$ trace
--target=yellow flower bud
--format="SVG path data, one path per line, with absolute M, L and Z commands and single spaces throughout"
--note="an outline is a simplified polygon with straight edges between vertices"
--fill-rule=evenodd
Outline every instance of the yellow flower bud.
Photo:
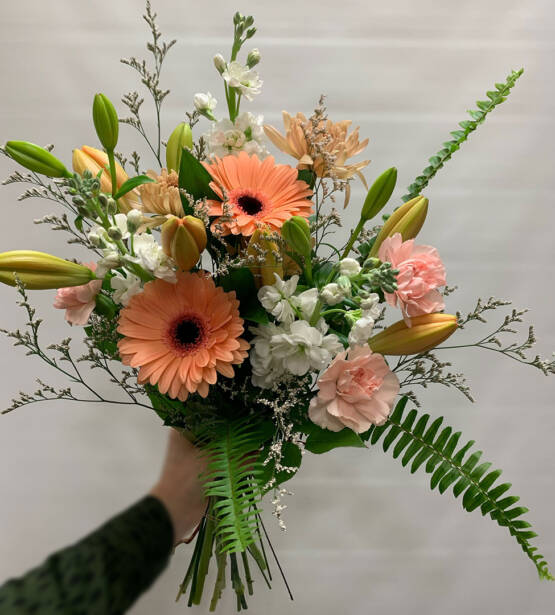
M 109 161 L 106 153 L 98 149 L 88 146 L 83 146 L 82 148 L 73 150 L 73 156 L 72 161 L 74 171 L 82 176 L 86 169 L 95 177 L 102 171 L 100 178 L 101 187 L 101 191 L 107 193 L 112 193 L 112 184 L 109 169 Z M 118 199 L 119 210 L 123 213 L 127 213 L 132 209 L 140 209 L 137 190 L 133 190 L 122 197 Z M 118 191 L 129 178 L 127 174 L 118 162 L 116 161 L 115 165 L 116 169 L 116 182 Z
M 277 273 L 283 280 L 283 264 L 278 255 L 280 250 L 276 242 L 272 241 L 268 232 L 258 228 L 251 237 L 247 249 L 247 255 L 255 258 L 257 262 L 249 267 L 254 277 L 257 287 L 274 284 L 275 280 L 274 273 Z
M 457 319 L 454 315 L 439 313 L 411 317 L 411 328 L 402 320 L 392 325 L 369 339 L 368 344 L 373 351 L 384 355 L 407 355 L 418 354 L 432 349 L 447 339 L 457 329 Z
M 426 218 L 428 207 L 428 199 L 421 196 L 417 196 L 404 204 L 396 210 L 393 213 L 384 224 L 377 237 L 369 254 L 370 257 L 376 256 L 383 241 L 396 233 L 400 233 L 404 242 L 405 241 L 416 237 L 423 225 Z
M 179 174 L 182 151 L 184 147 L 191 149 L 193 145 L 192 136 L 192 132 L 189 124 L 183 122 L 176 127 L 168 139 L 166 150 L 166 160 L 168 173 L 174 170 Z
M 14 286 L 18 277 L 27 289 L 51 289 L 83 285 L 96 278 L 94 273 L 87 267 L 45 253 L 28 250 L 17 250 L 0 253 L 0 282 Z
M 173 259 L 181 270 L 188 271 L 194 267 L 198 261 L 207 244 L 207 239 L 206 230 L 204 224 L 200 219 L 193 216 L 185 216 L 183 219 L 172 216 L 161 226 L 161 234 L 162 246 L 165 254 Z

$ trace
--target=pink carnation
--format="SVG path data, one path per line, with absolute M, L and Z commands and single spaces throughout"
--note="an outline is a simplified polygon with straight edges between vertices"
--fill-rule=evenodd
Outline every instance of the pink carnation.
M 446 284 L 445 269 L 437 250 L 431 246 L 415 245 L 413 239 L 403 242 L 400 232 L 384 240 L 379 249 L 378 256 L 384 262 L 390 262 L 394 268 L 399 270 L 397 277 L 398 289 L 393 293 L 385 293 L 386 302 L 395 307 L 398 302 L 405 321 L 410 327 L 410 317 L 438 312 L 444 309 L 445 305 L 441 293 L 436 289 Z
M 72 325 L 86 325 L 91 314 L 95 307 L 96 297 L 100 291 L 102 284 L 102 280 L 93 280 L 86 284 L 78 286 L 61 288 L 57 290 L 57 294 L 53 306 L 58 309 L 66 309 L 65 319 Z M 85 265 L 94 271 L 97 266 L 93 263 Z
M 391 371 L 382 355 L 374 353 L 366 346 L 358 346 L 348 351 L 339 353 L 318 380 L 319 392 L 311 401 L 309 407 L 309 418 L 320 427 L 336 432 L 347 427 L 358 433 L 366 432 L 372 425 L 381 425 L 387 420 L 400 387 L 397 376 Z

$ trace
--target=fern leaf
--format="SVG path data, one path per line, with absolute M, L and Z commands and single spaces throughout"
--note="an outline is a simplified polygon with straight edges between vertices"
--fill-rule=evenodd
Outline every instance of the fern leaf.
M 467 139 L 470 134 L 477 129 L 478 125 L 484 122 L 489 113 L 506 99 L 517 80 L 523 74 L 523 69 L 516 71 L 512 71 L 504 83 L 495 83 L 495 89 L 486 93 L 488 100 L 475 102 L 479 110 L 467 111 L 472 120 L 465 120 L 459 123 L 461 130 L 456 130 L 449 133 L 455 138 L 444 143 L 442 149 L 434 156 L 429 159 L 429 164 L 408 188 L 408 193 L 401 198 L 405 202 L 421 194 L 430 181 Z
M 383 436 L 382 446 L 385 453 L 393 447 L 393 458 L 401 457 L 402 466 L 406 466 L 412 461 L 409 472 L 414 473 L 426 462 L 425 472 L 431 474 L 430 487 L 443 493 L 451 486 L 455 497 L 462 496 L 462 506 L 468 512 L 479 509 L 484 516 L 488 515 L 502 527 L 506 527 L 525 553 L 533 562 L 541 579 L 555 580 L 548 570 L 546 559 L 528 541 L 536 536 L 528 522 L 520 519 L 529 509 L 515 505 L 519 500 L 518 496 L 506 495 L 511 487 L 510 483 L 497 484 L 502 470 L 496 469 L 490 471 L 491 463 L 481 461 L 482 451 L 470 452 L 474 445 L 474 441 L 469 441 L 458 449 L 461 432 L 453 433 L 451 427 L 443 427 L 443 417 L 436 419 L 426 428 L 431 417 L 427 414 L 418 417 L 415 409 L 405 414 L 407 398 L 403 397 L 397 405 L 388 421 L 383 426 L 371 428 L 364 437 L 375 446 Z
M 216 522 L 215 533 L 222 553 L 230 553 L 243 552 L 256 541 L 256 516 L 261 512 L 258 506 L 261 495 L 256 479 L 262 471 L 258 462 L 252 461 L 246 462 L 259 447 L 258 427 L 243 419 L 221 424 L 202 447 L 208 459 L 208 467 L 205 478 L 205 496 L 213 498 L 212 511 Z

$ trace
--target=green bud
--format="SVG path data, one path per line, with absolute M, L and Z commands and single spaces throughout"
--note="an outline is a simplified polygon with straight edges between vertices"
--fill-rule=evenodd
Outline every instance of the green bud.
M 119 125 L 117 113 L 111 101 L 103 94 L 100 93 L 95 95 L 93 103 L 93 121 L 99 139 L 101 143 L 107 151 L 113 151 L 117 145 L 119 130 Z
M 122 238 L 122 234 L 121 230 L 117 227 L 115 226 L 111 226 L 107 231 L 109 237 L 114 241 L 120 241 Z
M 99 194 L 98 199 L 99 203 L 104 210 L 106 210 L 108 206 L 108 197 L 104 194 Z
M 191 149 L 193 144 L 192 137 L 192 132 L 188 123 L 180 123 L 173 131 L 168 140 L 166 150 L 166 163 L 168 172 L 174 170 L 179 173 L 182 151 L 184 147 Z
M 393 167 L 381 174 L 375 181 L 370 188 L 362 208 L 361 219 L 367 221 L 375 217 L 384 207 L 390 198 L 396 184 L 397 174 L 397 169 Z
M 72 177 L 72 175 L 61 162 L 46 149 L 29 142 L 23 141 L 8 141 L 4 148 L 6 153 L 14 160 L 24 167 L 33 172 L 56 178 L 66 177 L 67 178 Z
M 107 213 L 111 215 L 115 215 L 118 211 L 118 206 L 117 201 L 113 198 L 111 197 L 107 199 L 107 204 L 106 209 Z
M 311 253 L 311 247 L 310 232 L 307 220 L 299 216 L 294 216 L 282 224 L 281 233 L 282 236 L 291 248 L 309 260 Z
M 337 285 L 338 285 L 345 295 L 346 294 L 350 294 L 351 290 L 351 283 L 349 277 L 345 275 L 340 275 L 336 280 Z
M 260 62 L 261 56 L 260 51 L 256 48 L 252 50 L 248 53 L 247 60 L 247 64 L 248 68 L 252 68 Z

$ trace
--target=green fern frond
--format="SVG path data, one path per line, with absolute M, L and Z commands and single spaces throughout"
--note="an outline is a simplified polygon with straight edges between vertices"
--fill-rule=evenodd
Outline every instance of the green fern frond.
M 506 99 L 517 80 L 523 74 L 524 68 L 517 71 L 512 71 L 504 83 L 495 83 L 495 90 L 485 92 L 489 100 L 476 102 L 478 109 L 467 111 L 472 119 L 462 121 L 458 124 L 462 130 L 455 130 L 450 133 L 454 139 L 444 143 L 440 151 L 429 159 L 429 164 L 407 189 L 408 193 L 401 198 L 405 202 L 421 194 L 424 189 L 435 175 L 467 139 L 471 132 L 475 131 L 479 124 L 483 123 L 489 113 Z
M 256 515 L 261 512 L 258 506 L 261 496 L 256 478 L 261 473 L 260 463 L 250 460 L 254 451 L 259 449 L 259 427 L 243 419 L 219 425 L 216 434 L 212 433 L 208 442 L 202 446 L 208 460 L 208 467 L 205 478 L 205 495 L 213 500 L 211 510 L 216 522 L 215 533 L 223 553 L 243 552 L 256 541 L 257 533 Z
M 487 514 L 501 526 L 506 527 L 536 567 L 540 578 L 554 580 L 548 569 L 546 560 L 528 541 L 538 535 L 530 529 L 531 524 L 521 518 L 529 509 L 515 505 L 519 500 L 518 496 L 506 495 L 512 484 L 497 482 L 502 470 L 490 470 L 491 462 L 480 462 L 482 451 L 471 451 L 475 441 L 469 441 L 458 449 L 461 432 L 454 433 L 451 427 L 445 426 L 442 430 L 443 416 L 430 422 L 430 414 L 419 415 L 416 409 L 404 414 L 407 398 L 403 397 L 384 426 L 373 427 L 365 436 L 374 445 L 383 437 L 383 449 L 386 453 L 393 446 L 393 458 L 401 457 L 402 466 L 407 466 L 411 461 L 410 472 L 414 473 L 425 463 L 425 472 L 431 475 L 430 489 L 437 489 L 443 494 L 452 484 L 454 497 L 462 496 L 462 507 L 469 512 L 480 508 L 483 516 Z

